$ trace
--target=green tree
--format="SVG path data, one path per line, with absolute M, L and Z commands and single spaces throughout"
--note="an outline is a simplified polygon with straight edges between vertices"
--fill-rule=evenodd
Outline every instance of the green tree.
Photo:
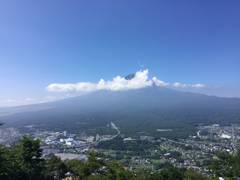
M 34 180 L 43 179 L 43 175 L 44 161 L 41 157 L 42 155 L 42 151 L 40 148 L 40 141 L 38 140 L 34 140 L 28 137 L 23 137 L 14 148 L 12 152 L 13 153 L 12 157 L 13 157 L 15 163 L 14 166 L 16 169 L 16 175 L 18 179 L 30 180 Z
M 136 177 L 137 180 L 182 180 L 184 179 L 184 175 L 185 169 L 181 169 L 174 167 L 169 167 L 165 168 L 159 172 L 153 172 L 149 170 L 142 170 L 137 172 Z
M 235 155 L 233 157 L 233 173 L 235 177 L 236 177 L 240 176 L 240 148 Z
M 54 179 L 55 179 L 59 180 L 65 177 L 65 173 L 67 172 L 67 168 L 63 161 L 61 161 L 61 159 L 55 156 L 52 156 L 50 159 L 46 160 L 45 166 L 44 175 L 47 180 Z
M 9 160 L 10 160 L 10 157 L 9 150 L 3 146 L 0 145 L 0 179 L 9 179 L 9 178 L 11 174 L 12 169 L 11 164 Z
M 86 164 L 85 163 L 78 160 L 68 160 L 70 161 L 66 161 L 67 168 L 71 171 L 74 175 L 79 177 L 79 179 L 83 179 L 86 178 L 91 175 L 90 171 Z
M 172 167 L 171 167 L 167 169 L 164 169 L 161 173 L 162 180 L 183 180 L 184 178 L 184 170 L 178 168 Z
M 199 173 L 191 169 L 187 170 L 186 170 L 184 174 L 184 180 L 210 180 L 210 178 L 202 175 L 202 174 Z
M 210 169 L 216 177 L 223 177 L 235 179 L 240 175 L 240 150 L 239 150 L 234 154 L 230 154 L 226 152 L 222 152 L 218 153 L 216 157 L 213 160 L 210 166 Z
M 133 179 L 133 174 L 128 171 L 129 170 L 124 169 L 124 167 L 119 163 L 115 161 L 110 163 L 107 166 L 107 175 L 108 179 L 122 180 L 126 180 Z

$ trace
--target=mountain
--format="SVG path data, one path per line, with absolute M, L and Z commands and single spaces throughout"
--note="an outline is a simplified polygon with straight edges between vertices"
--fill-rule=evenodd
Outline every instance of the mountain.
M 113 122 L 120 128 L 121 133 L 132 136 L 139 134 L 158 136 L 166 136 L 183 137 L 195 132 L 196 125 L 201 124 L 217 123 L 222 124 L 240 123 L 240 99 L 236 98 L 223 98 L 173 90 L 171 89 L 154 86 L 135 90 L 121 91 L 108 91 L 106 90 L 94 92 L 81 96 L 43 104 L 26 106 L 15 108 L 10 108 L 2 110 L 5 114 L 0 117 L 0 122 L 4 122 L 4 126 L 9 126 L 22 127 L 28 125 L 34 125 L 40 128 L 60 130 L 69 130 L 73 132 L 104 133 L 108 123 Z M 164 131 L 160 132 L 156 129 L 170 129 L 173 131 Z
M 135 77 L 135 73 L 133 73 L 128 75 L 124 78 L 127 80 L 130 80 L 134 78 Z

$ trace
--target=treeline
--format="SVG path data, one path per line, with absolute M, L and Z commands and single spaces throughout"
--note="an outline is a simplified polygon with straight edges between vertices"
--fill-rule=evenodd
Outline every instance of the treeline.
M 214 179 L 220 176 L 233 178 L 237 177 L 240 169 L 240 158 L 239 154 L 235 155 L 223 154 L 219 154 L 219 157 L 214 160 L 211 167 L 212 172 L 217 175 L 214 177 L 206 177 L 190 169 L 190 170 L 176 168 L 171 166 L 167 167 L 159 172 L 152 172 L 148 170 L 140 170 L 136 172 L 130 171 L 119 163 L 115 161 L 111 161 L 95 153 L 90 153 L 87 161 L 72 160 L 62 161 L 54 155 L 47 159 L 42 159 L 42 151 L 40 147 L 40 143 L 38 140 L 34 140 L 28 137 L 23 137 L 14 147 L 8 147 L 0 146 L 0 179 L 3 180 L 58 180 L 70 178 L 78 180 L 151 180 L 203 180 Z

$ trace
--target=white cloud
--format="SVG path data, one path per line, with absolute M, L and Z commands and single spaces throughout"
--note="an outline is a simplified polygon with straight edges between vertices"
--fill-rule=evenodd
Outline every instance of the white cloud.
M 187 84 L 178 82 L 174 82 L 176 83 L 173 83 L 173 87 L 178 88 L 193 88 L 198 89 L 207 87 L 206 86 L 206 85 L 198 83 L 196 84 Z
M 0 99 L 0 107 L 5 107 L 20 106 L 25 105 L 36 104 L 48 102 L 55 101 L 55 100 L 67 98 L 67 96 L 65 95 L 61 95 L 60 97 L 52 96 L 46 96 L 35 98 L 28 97 L 24 98 L 8 99 Z
M 186 88 L 190 86 L 184 83 L 176 82 L 174 84 L 173 82 L 173 87 L 178 88 Z
M 152 80 L 155 84 L 157 86 L 162 87 L 166 87 L 170 85 L 170 84 L 161 80 L 157 79 L 157 77 L 153 77 Z
M 148 76 L 149 72 L 146 68 L 146 70 L 141 70 L 136 72 L 134 77 L 130 79 L 126 79 L 125 77 L 119 76 L 114 77 L 113 79 L 109 81 L 105 81 L 104 79 L 100 79 L 98 83 L 85 82 L 73 83 L 66 83 L 64 84 L 56 83 L 48 85 L 46 89 L 50 92 L 88 92 L 100 90 L 122 91 L 125 90 L 138 89 L 151 86 L 154 84 L 157 86 L 162 87 L 186 88 L 203 88 L 206 86 L 203 84 L 187 84 L 178 82 L 172 83 L 167 82 L 160 80 L 156 77 L 153 77 L 151 80 Z
M 14 103 L 18 101 L 14 99 L 5 99 L 7 100 L 3 100 L 7 103 Z
M 32 102 L 36 100 L 37 99 L 27 97 L 27 98 L 24 99 L 24 101 L 28 102 Z
M 70 83 L 64 84 L 57 84 L 59 83 L 50 84 L 47 88 L 48 91 L 53 92 L 63 92 L 80 91 L 91 91 L 96 89 L 96 84 L 95 84 L 88 82 L 79 82 L 81 83 L 71 84 Z
M 141 71 L 136 72 L 134 77 L 132 79 L 128 80 L 123 77 L 119 76 L 117 76 L 110 81 L 106 81 L 102 79 L 97 83 L 83 82 L 81 82 L 73 84 L 61 84 L 53 83 L 55 84 L 50 84 L 46 89 L 51 92 L 77 92 L 81 91 L 86 92 L 100 90 L 104 90 L 119 91 L 126 90 L 143 88 L 152 85 L 152 81 L 148 79 L 148 70 L 142 70 L 144 71 L 139 70 Z
M 192 87 L 195 88 L 205 88 L 207 86 L 204 84 L 196 83 L 198 84 L 193 84 Z
M 49 102 L 58 100 L 83 94 L 89 92 L 100 90 L 121 91 L 134 89 L 138 89 L 155 85 L 159 87 L 165 87 L 177 89 L 182 89 L 191 91 L 195 92 L 199 90 L 207 87 L 206 85 L 199 83 L 193 84 L 189 84 L 178 82 L 172 83 L 161 80 L 156 77 L 149 77 L 149 72 L 146 68 L 146 70 L 142 70 L 135 72 L 134 76 L 130 76 L 130 78 L 126 78 L 121 76 L 117 76 L 112 79 L 107 81 L 101 78 L 97 83 L 88 82 L 70 83 L 63 84 L 57 83 L 51 84 L 46 87 L 46 90 L 50 92 L 62 92 L 61 94 L 47 95 L 40 97 L 29 97 L 17 99 L 11 99 L 13 98 L 5 99 L 0 99 L 0 107 L 25 105 Z

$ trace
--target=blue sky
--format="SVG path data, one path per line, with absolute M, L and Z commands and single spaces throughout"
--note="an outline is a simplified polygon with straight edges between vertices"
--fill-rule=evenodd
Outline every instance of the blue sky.
M 76 1 L 50 0 L 32 1 L 4 0 L 0 2 L 0 106 L 11 104 L 24 104 L 24 100 L 48 98 L 64 95 L 54 92 L 48 92 L 45 88 L 51 83 L 75 83 L 84 81 L 97 82 L 102 78 L 109 80 L 118 75 L 123 76 L 141 69 L 149 69 L 149 77 L 155 76 L 159 79 L 170 83 L 179 82 L 187 84 L 203 83 L 207 88 L 190 90 L 221 96 L 240 96 L 240 1 L 206 0 L 199 1 L 191 0 L 172 1 L 162 0 L 124 0 L 118 1 L 96 0 Z

